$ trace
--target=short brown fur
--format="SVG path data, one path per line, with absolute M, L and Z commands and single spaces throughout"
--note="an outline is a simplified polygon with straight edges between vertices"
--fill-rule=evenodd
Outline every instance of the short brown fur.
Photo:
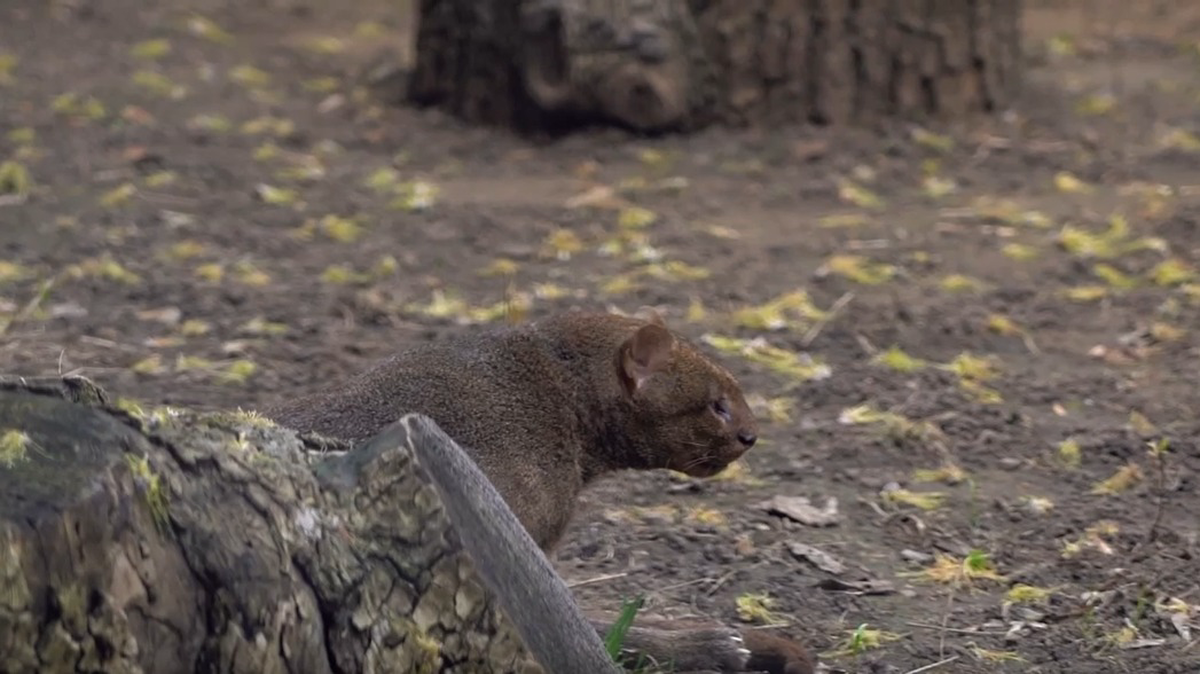
M 467 448 L 539 544 L 551 548 L 563 535 L 582 487 L 615 470 L 669 468 L 700 476 L 714 475 L 749 448 L 737 438 L 753 439 L 758 429 L 735 378 L 686 341 L 654 322 L 612 315 L 571 312 L 531 324 L 426 344 L 390 357 L 356 377 L 264 411 L 281 424 L 359 443 L 409 411 L 429 415 L 452 437 Z M 723 421 L 712 406 L 724 397 L 730 421 Z
M 703 478 L 720 471 L 754 445 L 758 426 L 736 379 L 689 341 L 670 331 L 656 313 L 645 319 L 598 313 L 566 312 L 532 323 L 427 344 L 396 354 L 359 375 L 307 396 L 291 400 L 263 412 L 281 424 L 359 443 L 409 412 L 427 415 L 468 451 L 542 550 L 552 549 L 561 539 L 571 519 L 581 490 L 592 481 L 617 470 L 670 468 Z

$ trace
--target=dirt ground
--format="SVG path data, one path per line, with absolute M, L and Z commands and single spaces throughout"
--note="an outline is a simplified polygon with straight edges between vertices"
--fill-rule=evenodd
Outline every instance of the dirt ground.
M 382 102 L 361 77 L 406 27 L 393 2 L 5 0 L 0 10 L 0 289 L 0 371 L 27 375 L 82 371 L 120 395 L 162 404 L 245 409 L 316 387 L 405 345 L 468 330 L 510 312 L 533 317 L 566 307 L 660 308 L 676 328 L 724 352 L 766 421 L 761 442 L 733 472 L 701 483 L 658 472 L 614 479 L 593 490 L 557 561 L 584 600 L 608 606 L 643 592 L 653 610 L 750 621 L 809 642 L 833 672 L 1195 672 L 1200 669 L 1200 480 L 1200 275 L 1200 11 L 1184 3 L 1029 3 L 1027 87 L 1016 111 L 974 128 L 738 131 L 650 141 L 597 131 L 546 146 Z M 765 500 L 800 496 L 837 517 L 818 527 L 764 510 Z

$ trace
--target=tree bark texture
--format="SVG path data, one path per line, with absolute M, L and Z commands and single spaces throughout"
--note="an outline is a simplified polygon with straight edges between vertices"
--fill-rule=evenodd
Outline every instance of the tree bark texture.
M 1012 102 L 1020 79 L 1020 0 L 517 0 L 420 0 L 415 62 L 408 89 L 411 102 L 440 107 L 468 121 L 529 131 L 586 123 L 615 124 L 642 131 L 695 130 L 712 124 L 855 123 L 882 118 L 960 118 L 1001 110 Z
M 29 380 L 0 378 L 0 673 L 298 672 L 495 673 L 539 671 L 487 592 L 445 518 L 437 492 L 416 467 L 407 447 L 366 446 L 345 454 L 251 414 L 147 409 L 116 401 L 83 378 Z

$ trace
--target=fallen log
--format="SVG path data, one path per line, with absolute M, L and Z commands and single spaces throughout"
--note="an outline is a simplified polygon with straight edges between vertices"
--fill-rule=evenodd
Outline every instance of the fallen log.
M 412 433 L 437 433 L 435 425 L 397 425 L 354 451 L 336 441 L 299 435 L 253 413 L 150 409 L 111 398 L 84 377 L 32 379 L 4 377 L 0 387 L 0 672 L 301 672 L 319 674 L 338 672 L 541 672 L 522 639 L 488 588 L 497 571 L 486 568 L 482 577 L 449 520 L 440 495 L 408 443 Z M 551 568 L 543 557 L 532 574 Z

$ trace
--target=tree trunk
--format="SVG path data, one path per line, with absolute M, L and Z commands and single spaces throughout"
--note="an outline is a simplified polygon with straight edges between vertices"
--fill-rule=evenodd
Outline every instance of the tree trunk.
M 104 393 L 82 378 L 36 380 L 0 378 L 0 672 L 276 672 L 538 672 L 448 526 L 437 492 L 416 467 L 406 446 L 371 444 L 342 455 L 252 414 L 139 409 L 128 403 L 111 404 Z
M 921 118 L 959 118 L 1000 110 L 1012 102 L 1020 78 L 1020 0 L 522 0 L 420 0 L 415 63 L 408 89 L 411 102 L 440 107 L 470 122 L 529 131 L 579 123 L 610 123 L 643 131 L 694 130 L 711 124 L 854 123 L 882 117 Z

